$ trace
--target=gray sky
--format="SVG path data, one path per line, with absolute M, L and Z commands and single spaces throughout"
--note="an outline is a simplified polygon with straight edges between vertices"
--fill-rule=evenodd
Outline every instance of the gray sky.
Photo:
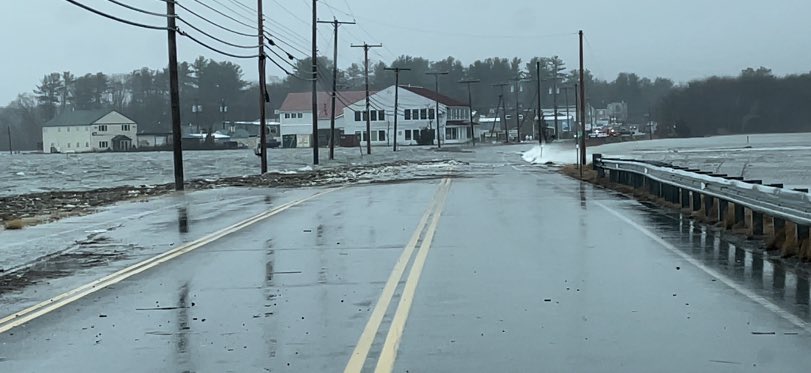
M 649 77 L 664 76 L 681 82 L 717 74 L 732 75 L 749 66 L 768 66 L 778 74 L 811 72 L 811 22 L 806 21 L 811 11 L 811 0 L 589 0 L 556 2 L 533 0 L 494 1 L 490 0 L 447 1 L 431 0 L 320 0 L 319 19 L 331 19 L 334 14 L 341 19 L 356 18 L 360 25 L 341 27 L 339 57 L 342 66 L 362 60 L 362 50 L 349 48 L 347 44 L 365 41 L 384 44 L 385 48 L 373 50 L 372 59 L 389 62 L 401 53 L 437 60 L 451 55 L 467 64 L 479 58 L 517 56 L 527 60 L 533 56 L 560 55 L 572 69 L 577 63 L 577 30 L 582 28 L 586 34 L 586 67 L 600 78 L 613 79 L 618 72 L 626 71 Z M 21 92 L 30 92 L 45 73 L 70 70 L 77 75 L 90 72 L 125 73 L 143 66 L 154 68 L 165 66 L 167 60 L 166 33 L 132 27 L 99 17 L 62 0 L 26 0 L 0 3 L 0 23 L 3 27 L 3 67 L 0 79 L 0 105 L 4 105 Z M 305 52 L 309 50 L 309 0 L 265 0 L 266 14 L 272 19 L 271 32 L 278 30 L 279 36 Z M 77 0 L 101 10 L 136 21 L 159 25 L 165 23 L 164 19 L 135 13 L 104 0 Z M 181 37 L 179 41 L 180 60 L 191 60 L 200 55 L 217 59 L 230 59 L 208 51 Z M 181 4 L 227 27 L 250 33 L 249 29 L 208 11 L 195 0 L 181 0 Z M 234 42 L 253 44 L 256 40 L 228 34 L 189 15 L 185 18 L 207 31 Z M 320 24 L 318 43 L 321 53 L 332 55 L 331 27 Z M 234 1 L 256 7 L 253 0 L 201 0 L 215 8 L 224 9 L 221 4 L 246 14 Z M 158 0 L 118 0 L 132 5 L 158 12 L 165 10 L 165 4 Z M 246 80 L 256 80 L 256 60 L 235 60 L 243 65 Z M 271 75 L 282 75 L 281 71 L 272 66 Z M 288 47 L 288 51 L 299 57 L 303 55 Z M 223 48 L 239 54 L 245 50 Z M 582 13 L 582 22 L 574 17 Z

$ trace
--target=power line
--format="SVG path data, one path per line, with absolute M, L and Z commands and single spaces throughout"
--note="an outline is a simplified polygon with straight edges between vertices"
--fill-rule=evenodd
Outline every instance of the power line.
M 114 16 L 100 11 L 86 5 L 80 3 L 74 0 L 65 0 L 68 2 L 79 7 L 96 14 L 115 21 L 133 26 L 139 27 L 147 29 L 168 31 L 169 29 L 167 27 L 147 25 L 131 21 Z
M 243 59 L 249 59 L 258 58 L 260 55 L 239 55 L 230 53 L 220 50 L 205 43 L 188 34 L 188 33 L 180 30 L 176 30 L 179 34 L 188 38 L 197 44 L 205 48 L 217 53 L 234 58 Z
M 174 2 L 176 6 L 184 10 L 198 18 L 214 26 L 223 30 L 237 35 L 256 38 L 258 37 L 258 34 L 250 34 L 233 30 L 223 26 L 210 20 L 194 11 L 186 7 L 179 3 Z M 158 0 L 160 1 L 167 2 L 171 0 Z
M 145 14 L 162 17 L 166 18 L 169 17 L 167 14 L 154 12 L 145 10 L 114 0 L 107 0 L 112 3 L 131 10 Z
M 229 42 L 212 35 L 208 33 L 179 17 L 176 17 L 180 22 L 188 26 L 194 30 L 214 40 L 226 45 L 237 48 L 248 49 L 254 49 L 258 48 L 258 45 L 251 45 L 251 46 L 236 44 Z
M 255 16 L 253 15 L 257 13 L 257 11 L 252 11 L 250 16 L 247 16 L 243 13 L 238 12 L 229 7 L 218 0 L 210 0 L 208 1 L 212 1 L 221 6 L 225 9 L 242 18 L 248 20 L 248 22 L 254 22 L 255 20 Z M 264 15 L 263 13 L 263 18 L 265 18 Z
M 196 2 L 200 4 L 206 8 L 220 15 L 233 21 L 249 28 L 253 28 L 256 26 L 249 24 L 245 23 L 231 16 L 226 14 L 219 10 L 207 4 L 206 4 L 200 0 L 193 0 Z

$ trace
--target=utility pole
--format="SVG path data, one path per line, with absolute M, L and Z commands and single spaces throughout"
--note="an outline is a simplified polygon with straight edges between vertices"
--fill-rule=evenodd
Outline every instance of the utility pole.
M 539 134 L 538 139 L 541 146 L 546 140 L 546 129 L 541 125 L 546 122 L 544 121 L 543 110 L 541 104 L 542 89 L 541 84 L 541 63 L 539 59 L 536 63 L 536 76 L 538 80 L 537 83 L 537 104 L 538 126 Z
M 263 0 L 257 0 L 258 22 L 259 52 L 259 56 L 258 67 L 259 71 L 260 115 L 260 160 L 261 173 L 264 174 L 268 172 L 267 151 L 267 135 L 266 112 L 266 105 L 269 100 L 266 83 L 266 56 L 264 52 L 264 45 Z
M 558 87 L 558 80 L 560 75 L 560 71 L 566 69 L 558 63 L 559 59 L 555 56 L 552 63 L 553 71 L 553 96 L 554 114 L 555 136 L 556 140 L 560 138 L 560 129 L 558 117 L 558 112 L 557 97 L 561 90 Z
M 202 110 L 202 105 L 199 104 L 199 100 L 195 98 L 195 102 L 192 108 L 192 112 L 195 113 L 195 117 L 196 133 L 199 134 L 201 133 L 199 118 L 199 115 Z
M 394 134 L 393 147 L 393 151 L 396 152 L 397 150 L 397 133 L 398 129 L 397 127 L 398 123 L 399 101 L 399 77 L 401 71 L 410 71 L 410 68 L 401 68 L 385 68 L 385 70 L 390 71 L 394 71 L 396 76 L 395 81 L 395 97 L 394 120 L 394 128 L 393 132 Z
M 360 47 L 364 48 L 364 55 L 365 77 L 365 109 L 366 123 L 367 145 L 367 154 L 371 154 L 371 125 L 370 112 L 369 77 L 369 63 L 368 52 L 370 48 L 382 47 L 382 44 L 372 45 L 365 43 L 362 45 L 350 45 L 356 48 Z M 397 113 L 394 113 L 396 121 Z
M 476 138 L 475 129 L 473 121 L 472 91 L 471 84 L 482 82 L 477 79 L 467 79 L 459 82 L 459 83 L 467 85 L 468 93 L 469 116 L 470 124 L 471 135 L 472 145 L 475 146 Z
M 504 128 L 505 136 L 505 142 L 509 144 L 509 132 L 508 127 L 506 121 L 506 106 L 505 87 L 509 85 L 509 83 L 499 83 L 497 84 L 493 84 L 492 86 L 501 88 L 500 100 L 499 101 L 504 107 L 503 115 L 503 119 L 501 122 Z
M 574 126 L 573 127 L 572 122 L 570 116 L 570 111 L 568 97 L 568 93 L 572 87 L 567 86 L 565 87 L 561 87 L 561 89 L 563 89 L 565 93 L 564 99 L 564 103 L 566 106 L 566 123 L 569 127 L 569 131 L 573 132 L 573 135 L 577 133 L 576 125 Z
M 334 64 L 333 69 L 333 76 L 331 102 L 330 136 L 329 149 L 329 159 L 334 161 L 335 127 L 337 84 L 337 79 L 338 65 L 337 61 L 338 57 L 338 29 L 341 24 L 355 24 L 355 21 L 350 22 L 338 21 L 335 17 L 332 21 L 318 21 L 318 23 L 323 23 L 332 24 L 334 28 L 334 56 L 333 60 Z
M 439 103 L 438 98 L 435 102 L 436 106 L 435 110 L 435 114 L 437 133 L 437 142 L 438 148 L 441 148 L 441 128 L 439 116 Z M 441 72 L 427 72 L 426 75 L 433 75 L 435 79 L 435 92 L 439 95 L 439 75 L 448 75 L 449 73 L 445 71 Z M 446 112 L 446 119 L 448 114 Z
M 580 101 L 585 103 L 585 82 L 584 59 L 584 35 L 582 30 L 579 30 L 579 37 L 580 44 L 579 53 L 580 57 L 579 72 L 579 79 L 580 83 L 579 87 Z M 586 165 L 586 145 L 585 136 L 581 136 L 580 141 L 580 157 L 581 165 Z M 585 123 L 585 105 L 581 105 L 580 110 L 581 133 L 586 134 Z M 582 167 L 581 169 L 581 179 L 582 177 Z
M 12 142 L 10 125 L 7 125 L 8 142 L 9 148 L 9 154 L 12 155 L 13 155 L 13 151 Z
M 180 115 L 179 88 L 177 53 L 176 34 L 177 30 L 176 23 L 175 0 L 167 0 L 168 52 L 169 56 L 170 104 L 171 108 L 173 152 L 175 188 L 178 192 L 184 190 L 184 177 L 182 151 L 182 145 Z
M 513 79 L 515 85 L 514 85 L 515 111 L 516 126 L 517 136 L 517 143 L 521 143 L 520 128 L 520 118 L 519 120 L 520 115 L 519 108 L 519 97 L 521 86 L 520 87 L 521 81 L 521 77 L 519 76 Z
M 222 130 L 225 130 L 226 119 L 226 115 L 228 110 L 228 106 L 226 104 L 224 99 L 221 99 L 221 104 L 219 109 L 221 113 L 222 125 Z
M 311 37 L 312 47 L 312 103 L 311 107 L 312 117 L 312 137 L 313 159 L 313 165 L 319 165 L 319 149 L 318 126 L 317 90 L 318 71 L 317 62 L 317 46 L 316 42 L 317 34 L 317 0 L 312 0 L 312 33 Z

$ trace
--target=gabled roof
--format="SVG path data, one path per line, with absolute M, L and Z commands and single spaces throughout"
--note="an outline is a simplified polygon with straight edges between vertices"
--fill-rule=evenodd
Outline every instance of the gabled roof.
M 312 112 L 312 92 L 300 92 L 298 93 L 289 93 L 279 109 L 282 112 Z M 345 108 L 365 98 L 365 91 L 338 91 L 336 99 L 336 117 L 342 116 Z M 331 102 L 331 92 L 325 92 L 321 91 L 317 93 L 318 113 L 319 119 L 329 119 L 329 115 Z M 374 94 L 374 91 L 370 91 L 370 95 Z
M 89 125 L 99 120 L 115 110 L 103 109 L 101 110 L 86 110 L 64 111 L 43 125 L 46 127 L 78 126 L 86 125 Z
M 400 86 L 400 88 L 405 89 L 419 95 L 429 99 L 429 100 L 438 102 L 441 104 L 448 106 L 453 106 L 466 107 L 469 105 L 445 95 L 426 88 L 420 87 L 404 86 Z

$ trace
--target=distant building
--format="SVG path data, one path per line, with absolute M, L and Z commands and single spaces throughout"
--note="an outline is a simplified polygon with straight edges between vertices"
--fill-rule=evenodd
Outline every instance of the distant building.
M 470 124 L 470 108 L 467 104 L 423 87 L 400 86 L 399 94 L 398 121 L 396 140 L 400 145 L 417 145 L 423 130 L 427 130 L 435 139 L 438 132 L 443 143 L 453 144 L 469 142 L 473 136 Z M 371 124 L 371 144 L 376 145 L 390 145 L 395 138 L 393 125 L 395 101 L 395 86 L 391 86 L 370 96 L 371 104 L 370 116 Z M 365 100 L 361 100 L 344 108 L 344 122 L 347 134 L 356 134 L 364 143 L 369 136 L 366 131 Z M 436 112 L 436 102 L 439 102 L 439 113 Z M 437 131 L 437 123 L 442 128 Z
M 312 92 L 289 93 L 277 113 L 279 116 L 279 128 L 281 136 L 290 135 L 312 135 L 313 130 L 312 125 L 313 121 L 312 110 Z M 365 98 L 365 91 L 344 91 L 338 93 L 336 99 L 336 129 L 344 128 L 342 118 L 344 114 L 344 108 L 348 105 Z M 331 92 L 317 92 L 318 118 L 318 129 L 328 131 L 330 127 L 331 96 Z
M 127 151 L 133 148 L 137 139 L 137 123 L 114 110 L 76 110 L 74 111 L 64 111 L 44 125 L 42 129 L 43 143 L 43 153 L 65 153 L 105 151 L 109 150 L 116 151 Z
M 607 105 L 607 110 L 612 122 L 621 122 L 623 123 L 627 121 L 629 116 L 629 112 L 628 103 L 624 102 L 619 102 L 611 103 Z

